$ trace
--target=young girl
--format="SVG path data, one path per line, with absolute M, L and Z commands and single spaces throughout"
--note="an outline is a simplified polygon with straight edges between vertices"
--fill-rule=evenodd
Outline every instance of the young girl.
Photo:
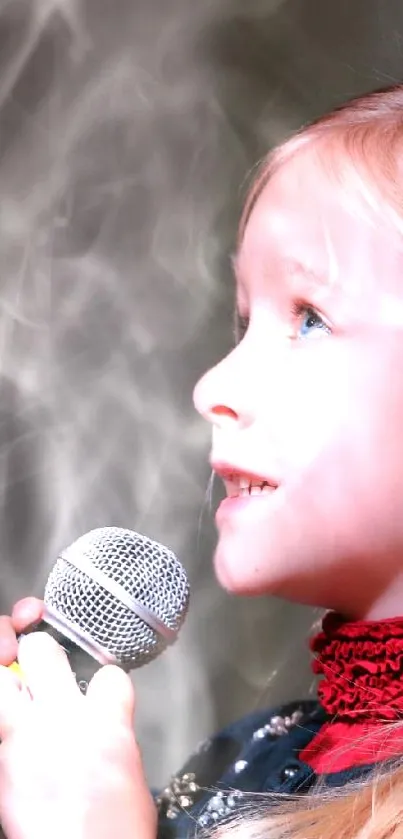
M 385 836 L 396 826 L 403 803 L 400 770 L 378 783 L 379 814 L 370 784 L 391 759 L 403 754 L 403 734 L 399 722 L 403 704 L 403 342 L 403 86 L 364 96 L 324 117 L 273 152 L 261 167 L 243 214 L 235 259 L 238 341 L 232 353 L 198 383 L 195 393 L 196 408 L 213 426 L 211 465 L 225 484 L 228 495 L 217 512 L 218 542 L 214 562 L 219 582 L 232 593 L 274 595 L 327 609 L 322 631 L 312 642 L 315 672 L 322 674 L 318 702 L 297 702 L 246 717 L 206 742 L 157 798 L 160 836 L 187 836 L 201 827 L 210 828 L 240 811 L 259 793 L 287 793 L 305 796 L 299 810 L 264 822 L 265 836 L 275 829 L 307 835 L 350 835 L 379 816 Z M 41 664 L 42 683 L 36 676 L 38 638 L 33 637 L 25 661 L 31 695 L 18 690 L 9 671 L 1 670 L 0 723 L 5 778 L 0 804 L 10 839 L 31 837 L 29 821 L 18 823 L 19 804 L 29 790 L 37 812 L 46 809 L 49 784 L 83 813 L 86 796 L 93 800 L 89 766 L 78 808 L 63 772 L 63 751 L 80 742 L 69 727 L 69 741 L 55 751 L 55 727 L 43 711 L 46 677 Z M 143 839 L 152 839 L 155 828 L 137 759 L 126 761 L 108 753 L 119 786 L 108 812 L 119 811 L 119 821 Z M 16 606 L 11 619 L 2 618 L 1 661 L 6 665 L 16 653 L 15 634 L 40 616 L 40 603 L 30 600 Z M 77 703 L 75 725 L 82 735 L 81 718 L 105 706 L 103 676 L 97 679 L 93 694 Z M 320 806 L 311 791 L 319 784 L 330 793 L 351 781 L 363 783 L 362 792 Z M 110 795 L 101 744 L 87 736 L 86 747 L 97 756 L 97 795 Z M 82 815 L 82 836 L 99 837 L 101 828 L 94 809 L 86 822 Z M 42 770 L 33 791 L 31 774 L 14 771 L 16 764 L 36 767 L 39 760 Z M 60 835 L 61 797 L 46 830 Z M 58 652 L 47 646 L 48 672 L 57 673 Z M 25 742 L 27 717 L 36 733 Z M 125 737 L 135 751 L 126 717 Z M 58 704 L 58 687 L 52 686 L 52 702 Z M 15 714 L 14 705 L 23 692 L 20 712 Z M 128 804 L 127 785 L 134 791 Z

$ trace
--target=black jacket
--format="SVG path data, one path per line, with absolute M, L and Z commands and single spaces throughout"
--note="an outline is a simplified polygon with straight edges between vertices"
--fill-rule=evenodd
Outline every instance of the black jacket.
M 328 718 L 316 701 L 293 702 L 271 710 L 255 712 L 228 726 L 212 738 L 202 744 L 157 798 L 159 813 L 159 839 L 184 839 L 204 828 L 212 827 L 236 812 L 236 807 L 248 805 L 248 794 L 265 792 L 304 793 L 317 781 L 317 776 L 310 766 L 298 759 L 298 755 L 308 744 Z M 329 787 L 341 786 L 351 780 L 357 780 L 372 769 L 370 765 L 355 767 L 323 776 L 321 780 Z M 254 800 L 250 797 L 251 807 Z

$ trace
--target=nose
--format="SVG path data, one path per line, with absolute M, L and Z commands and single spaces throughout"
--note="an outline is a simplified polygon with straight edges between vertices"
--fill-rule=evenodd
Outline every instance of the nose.
M 246 391 L 242 384 L 242 378 L 238 365 L 232 363 L 237 350 L 236 348 L 231 354 L 204 375 L 195 386 L 193 397 L 196 410 L 208 421 L 213 425 L 218 427 L 232 429 L 244 427 L 250 424 L 252 417 L 246 406 Z

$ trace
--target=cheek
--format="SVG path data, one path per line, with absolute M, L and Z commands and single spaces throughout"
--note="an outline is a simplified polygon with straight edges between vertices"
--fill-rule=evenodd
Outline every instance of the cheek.
M 308 354 L 301 354 L 298 361 L 284 378 L 281 390 L 278 394 L 277 408 L 271 404 L 267 410 L 266 428 L 272 427 L 274 415 L 283 462 L 287 471 L 295 472 L 309 467 L 320 459 L 341 458 L 347 464 L 357 462 L 365 473 L 379 467 L 384 458 L 393 469 L 403 461 L 402 433 L 403 425 L 403 375 L 393 359 L 379 353 L 351 352 L 349 346 L 341 348 L 324 344 Z
M 374 523 L 385 539 L 392 535 L 402 518 L 399 510 L 403 496 L 403 451 L 402 440 L 403 418 L 403 390 L 400 382 L 393 388 L 383 370 L 368 364 L 364 375 L 361 368 L 352 366 L 344 378 L 336 378 L 322 389 L 321 397 L 312 410 L 301 411 L 301 419 L 294 438 L 293 459 L 290 463 L 290 470 L 298 485 L 318 487 L 325 506 L 335 519 L 344 520 L 348 531 L 364 527 L 373 532 Z
M 346 374 L 346 363 L 340 365 L 340 359 L 331 358 L 331 354 L 321 353 L 319 346 L 315 352 L 302 352 L 296 360 L 285 366 L 283 378 L 274 401 L 266 400 L 265 415 L 261 426 L 262 434 L 264 424 L 270 435 L 273 430 L 274 441 L 281 451 L 281 458 L 286 470 L 296 471 L 307 467 L 316 460 L 321 451 L 338 445 L 340 440 L 346 436 L 351 413 L 351 402 L 355 389 L 350 378 Z

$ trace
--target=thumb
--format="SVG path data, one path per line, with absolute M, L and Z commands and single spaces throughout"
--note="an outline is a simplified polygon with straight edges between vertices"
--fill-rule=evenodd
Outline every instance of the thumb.
M 135 707 L 135 697 L 133 685 L 129 677 L 122 669 L 115 665 L 105 665 L 98 670 L 92 678 L 87 689 L 86 698 L 95 705 L 96 711 L 100 713 L 100 718 L 104 720 L 110 718 L 119 719 L 126 725 L 132 727 Z

